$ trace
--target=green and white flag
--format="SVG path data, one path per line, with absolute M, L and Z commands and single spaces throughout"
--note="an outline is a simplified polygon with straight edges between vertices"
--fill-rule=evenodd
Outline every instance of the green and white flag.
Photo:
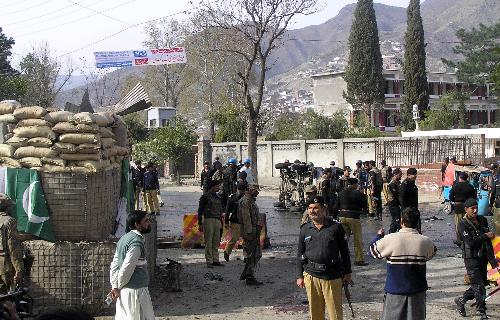
M 39 172 L 35 170 L 26 169 L 8 168 L 0 167 L 0 193 L 4 193 L 12 199 L 16 201 L 13 211 L 13 216 L 17 221 L 17 227 L 18 231 L 29 233 L 48 241 L 54 241 L 55 239 L 50 219 L 50 214 L 41 183 Z

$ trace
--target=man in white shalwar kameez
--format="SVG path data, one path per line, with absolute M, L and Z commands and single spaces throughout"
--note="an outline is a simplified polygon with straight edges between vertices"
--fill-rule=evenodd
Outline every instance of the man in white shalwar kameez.
M 116 311 L 115 320 L 154 320 L 155 318 L 151 299 L 148 288 L 149 278 L 148 276 L 143 234 L 151 232 L 151 227 L 148 215 L 143 211 L 134 211 L 127 217 L 127 224 L 131 230 L 121 238 L 117 244 L 117 248 L 111 265 L 110 276 L 112 289 L 110 293 L 112 298 L 116 303 Z

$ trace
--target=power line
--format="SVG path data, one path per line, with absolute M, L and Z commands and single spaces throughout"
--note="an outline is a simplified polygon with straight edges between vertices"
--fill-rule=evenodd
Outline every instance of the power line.
M 72 20 L 53 26 L 46 28 L 37 30 L 37 31 L 22 34 L 17 36 L 16 38 L 20 38 L 28 36 L 57 28 L 70 24 L 84 20 L 97 15 L 97 12 L 96 14 L 92 14 L 87 16 Z M 126 5 L 131 4 L 129 3 L 136 1 L 134 0 L 130 0 L 130 1 L 123 3 L 107 9 L 105 10 L 100 11 L 100 13 L 107 12 Z
M 131 24 L 127 22 L 113 17 L 105 14 L 102 12 L 100 12 L 89 7 L 82 5 L 81 3 L 75 2 L 71 0 L 66 0 L 66 1 L 83 8 L 91 11 L 98 15 L 100 15 L 117 22 L 130 26 Z
M 6 16 L 21 12 L 35 8 L 39 7 L 49 2 L 50 2 L 50 0 L 46 0 L 37 5 L 26 8 L 20 9 L 6 13 L 1 14 L 0 17 Z

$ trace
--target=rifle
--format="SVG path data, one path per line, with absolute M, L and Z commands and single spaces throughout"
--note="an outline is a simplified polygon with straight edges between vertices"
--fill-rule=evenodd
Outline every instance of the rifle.
M 355 316 L 352 304 L 351 298 L 351 294 L 349 288 L 349 283 L 343 282 L 343 286 L 345 295 L 348 302 L 348 304 L 352 314 L 352 317 L 355 318 Z

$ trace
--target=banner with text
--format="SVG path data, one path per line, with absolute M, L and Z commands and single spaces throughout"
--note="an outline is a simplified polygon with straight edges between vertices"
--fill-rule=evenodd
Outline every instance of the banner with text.
M 136 66 L 161 65 L 167 64 L 187 63 L 185 47 L 176 47 L 174 48 L 153 49 L 126 51 L 108 51 L 94 52 L 97 68 L 121 67 Z

